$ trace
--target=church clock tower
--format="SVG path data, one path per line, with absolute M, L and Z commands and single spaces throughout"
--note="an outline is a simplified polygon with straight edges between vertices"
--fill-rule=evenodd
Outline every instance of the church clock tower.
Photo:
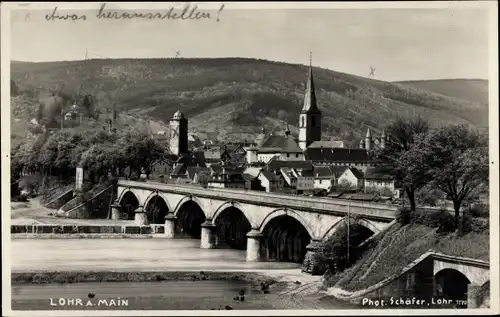
M 309 75 L 304 100 L 304 105 L 299 117 L 299 147 L 304 151 L 312 142 L 321 140 L 321 113 L 317 106 L 316 100 L 315 91 L 312 68 L 312 59 L 310 60 Z
M 180 111 L 177 111 L 174 115 L 170 122 L 170 150 L 172 154 L 179 156 L 182 154 L 187 153 L 188 149 L 188 121 Z

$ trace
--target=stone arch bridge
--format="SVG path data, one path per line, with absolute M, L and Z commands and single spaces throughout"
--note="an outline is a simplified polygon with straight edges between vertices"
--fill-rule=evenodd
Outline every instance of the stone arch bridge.
M 356 202 L 328 198 L 300 196 L 235 189 L 221 189 L 203 188 L 191 185 L 178 185 L 148 182 L 122 180 L 118 182 L 117 198 L 112 207 L 113 218 L 125 214 L 139 225 L 146 225 L 150 223 L 165 223 L 165 236 L 172 238 L 181 235 L 201 238 L 200 248 L 212 248 L 224 246 L 247 250 L 247 261 L 258 261 L 262 259 L 275 260 L 299 263 L 303 261 L 307 250 L 312 250 L 346 224 L 352 217 L 363 231 L 364 239 L 385 229 L 395 218 L 397 207 L 385 204 Z

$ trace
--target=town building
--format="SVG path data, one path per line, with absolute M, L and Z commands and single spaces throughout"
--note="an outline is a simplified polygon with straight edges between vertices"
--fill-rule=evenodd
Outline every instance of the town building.
M 340 175 L 337 180 L 337 184 L 336 185 L 337 189 L 356 191 L 362 189 L 364 185 L 364 176 L 362 172 L 356 168 L 352 167 L 345 167 L 344 171 Z
M 210 166 L 210 178 L 208 181 L 208 187 L 217 188 L 228 188 L 245 189 L 246 180 L 243 176 L 244 168 L 227 164 L 223 161 L 219 164 L 214 164 Z
M 172 170 L 172 164 L 173 163 L 168 160 L 164 159 L 159 159 L 152 164 L 150 179 L 161 180 L 168 179 Z
M 376 173 L 376 170 L 373 168 L 369 168 L 365 173 L 365 178 L 364 189 L 365 193 L 372 193 L 377 192 L 383 195 L 388 196 L 392 196 L 396 195 L 396 191 L 394 178 L 389 175 L 385 174 Z
M 243 171 L 242 176 L 245 180 L 245 189 L 250 190 L 265 191 L 266 189 L 261 185 L 261 181 L 258 177 L 261 171 L 261 168 L 253 167 L 248 167 Z
M 281 175 L 264 169 L 262 169 L 259 174 L 258 177 L 261 183 L 261 186 L 264 187 L 266 192 L 277 192 L 282 191 L 284 185 L 284 181 Z
M 314 166 L 314 172 L 313 170 L 314 178 L 314 189 L 325 190 L 329 192 L 334 189 L 337 185 L 337 181 L 340 176 L 345 171 L 346 167 L 338 166 Z

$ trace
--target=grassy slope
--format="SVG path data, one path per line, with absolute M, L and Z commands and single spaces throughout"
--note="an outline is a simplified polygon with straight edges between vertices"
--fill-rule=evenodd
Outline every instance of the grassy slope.
M 462 237 L 457 238 L 452 234 L 444 236 L 439 236 L 434 229 L 421 225 L 408 225 L 404 226 L 396 225 L 387 232 L 379 241 L 374 248 L 369 251 L 349 270 L 334 277 L 329 283 L 335 283 L 335 286 L 351 291 L 355 291 L 364 289 L 381 281 L 390 276 L 399 272 L 406 266 L 426 252 L 431 249 L 448 255 L 475 258 L 483 260 L 489 260 L 489 233 L 469 233 Z
M 254 137 L 263 124 L 267 129 L 282 132 L 288 121 L 295 132 L 304 91 L 307 71 L 306 66 L 250 59 L 228 58 L 224 59 L 126 59 L 39 63 L 15 63 L 11 64 L 12 78 L 20 89 L 45 91 L 58 88 L 72 95 L 78 91 L 91 93 L 98 97 L 100 108 L 109 107 L 111 99 L 115 101 L 122 113 L 127 113 L 135 117 L 152 118 L 158 121 L 167 122 L 176 110 L 181 109 L 189 118 L 191 131 L 232 140 Z M 423 116 L 435 124 L 465 122 L 478 126 L 487 126 L 487 105 L 424 91 L 410 86 L 374 80 L 325 69 L 316 68 L 314 74 L 319 105 L 323 113 L 323 130 L 325 136 L 354 141 L 362 137 L 369 126 L 377 135 L 389 120 L 398 116 L 408 117 Z
M 480 79 L 442 79 L 440 80 L 426 80 L 404 81 L 398 83 L 412 86 L 416 88 L 425 90 L 452 97 L 455 97 L 484 104 L 488 104 L 488 81 Z

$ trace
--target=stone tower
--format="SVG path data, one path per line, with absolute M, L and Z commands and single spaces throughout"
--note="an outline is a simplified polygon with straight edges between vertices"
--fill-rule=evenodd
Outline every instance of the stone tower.
M 359 148 L 362 149 L 366 148 L 365 147 L 365 143 L 364 139 L 361 139 L 359 144 Z
M 369 128 L 368 128 L 365 138 L 365 149 L 369 151 L 371 150 L 371 140 L 372 142 L 371 132 Z
M 187 153 L 188 149 L 188 122 L 183 113 L 178 110 L 170 121 L 170 150 L 172 154 L 179 156 L 182 154 Z
M 304 151 L 312 142 L 321 140 L 321 113 L 317 106 L 313 76 L 312 67 L 312 60 L 310 60 L 309 75 L 306 88 L 303 107 L 299 117 L 299 136 L 298 140 L 299 146 Z
M 387 138 L 385 129 L 383 129 L 381 137 L 381 141 L 380 145 L 381 149 L 383 149 L 387 146 L 386 145 Z

